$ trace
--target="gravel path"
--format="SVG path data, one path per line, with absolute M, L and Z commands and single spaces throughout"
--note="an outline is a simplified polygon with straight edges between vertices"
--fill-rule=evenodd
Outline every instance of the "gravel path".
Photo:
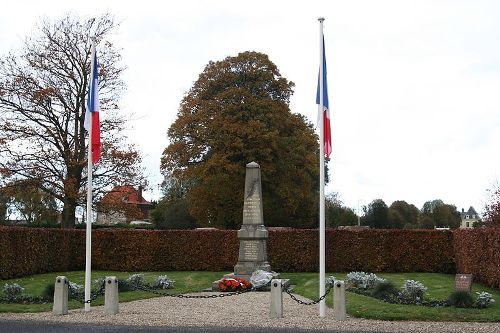
M 91 312 L 84 312 L 83 309 L 71 310 L 69 314 L 64 316 L 56 316 L 51 313 L 28 313 L 22 314 L 0 313 L 0 320 L 28 320 L 79 323 L 89 323 L 150 326 L 243 327 L 282 328 L 320 329 L 329 330 L 401 332 L 409 333 L 416 332 L 477 332 L 500 333 L 500 323 L 469 323 L 447 322 L 404 322 L 398 321 L 392 322 L 350 318 L 342 323 L 333 320 L 333 310 L 328 308 L 326 318 L 318 318 L 318 306 L 309 306 L 299 305 L 284 294 L 284 319 L 269 319 L 270 292 L 252 292 L 233 297 L 209 299 L 183 299 L 167 297 L 162 297 L 136 301 L 120 304 L 120 313 L 113 316 L 103 314 L 103 307 L 93 307 Z

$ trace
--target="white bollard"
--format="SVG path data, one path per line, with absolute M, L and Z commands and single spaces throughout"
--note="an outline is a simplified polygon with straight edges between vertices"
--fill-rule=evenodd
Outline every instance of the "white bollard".
M 334 319 L 339 321 L 343 321 L 346 320 L 346 308 L 345 289 L 345 285 L 344 281 L 335 281 L 334 284 L 334 299 L 333 303 L 334 309 Z
M 68 279 L 64 276 L 57 276 L 56 279 L 54 291 L 53 310 L 53 314 L 58 315 L 63 315 L 68 314 L 68 296 L 69 298 L 68 289 Z
M 114 315 L 119 312 L 119 302 L 118 283 L 118 279 L 114 276 L 109 276 L 111 277 L 106 277 L 105 282 L 105 299 L 104 312 L 107 314 Z
M 283 318 L 283 305 L 282 284 L 282 280 L 280 279 L 273 279 L 271 282 L 271 295 L 270 314 L 270 318 Z

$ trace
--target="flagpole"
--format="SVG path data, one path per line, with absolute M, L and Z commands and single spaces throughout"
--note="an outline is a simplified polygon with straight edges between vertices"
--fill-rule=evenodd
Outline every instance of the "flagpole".
M 320 183 L 319 206 L 320 223 L 319 224 L 319 237 L 320 241 L 319 258 L 319 293 L 320 297 L 324 295 L 325 291 L 325 199 L 324 186 L 325 182 L 324 157 L 324 88 L 323 90 L 324 82 L 324 60 L 323 58 L 324 54 L 323 50 L 324 46 L 323 39 L 323 24 L 324 18 L 320 17 L 318 20 L 320 24 L 320 44 L 320 53 L 319 88 L 320 95 L 319 96 L 320 142 Z M 324 298 L 319 304 L 319 313 L 320 317 L 326 317 L 326 306 Z
M 88 145 L 88 161 L 87 170 L 88 174 L 87 181 L 87 209 L 86 232 L 86 253 L 85 276 L 85 310 L 86 312 L 90 311 L 91 287 L 91 244 L 92 222 L 92 141 L 92 126 L 93 122 L 90 118 L 88 125 L 88 136 L 89 140 Z M 95 43 L 94 38 L 91 38 L 91 74 L 89 84 L 89 88 L 93 86 L 94 71 Z M 91 119 L 93 116 L 91 113 Z

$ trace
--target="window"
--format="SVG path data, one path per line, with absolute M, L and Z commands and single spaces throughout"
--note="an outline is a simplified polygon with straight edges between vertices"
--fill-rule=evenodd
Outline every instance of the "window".
M 466 219 L 469 219 L 469 215 L 466 215 Z
M 469 222 L 466 222 L 466 227 L 469 228 Z

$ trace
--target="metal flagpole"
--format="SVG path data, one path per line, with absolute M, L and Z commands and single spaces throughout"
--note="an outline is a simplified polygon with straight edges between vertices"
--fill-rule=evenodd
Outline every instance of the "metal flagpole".
M 91 244 L 92 222 L 92 150 L 92 119 L 93 115 L 91 112 L 88 127 L 88 136 L 89 140 L 88 145 L 88 162 L 87 169 L 88 173 L 87 186 L 87 208 L 86 231 L 86 254 L 85 277 L 85 310 L 86 312 L 90 311 L 91 285 Z M 94 37 L 91 40 L 91 72 L 89 88 L 91 89 L 93 84 L 94 72 L 95 43 Z
M 323 37 L 323 24 L 324 18 L 320 17 L 318 20 L 320 24 L 320 53 L 319 88 L 319 98 L 320 140 L 320 183 L 319 206 L 320 223 L 319 226 L 319 237 L 320 241 L 319 260 L 320 267 L 319 268 L 319 292 L 320 298 L 325 292 L 325 199 L 324 186 L 325 182 L 324 157 L 324 91 L 324 79 L 323 75 L 324 71 L 323 46 L 324 48 Z M 320 317 L 326 317 L 326 306 L 324 298 L 319 304 L 319 313 Z

